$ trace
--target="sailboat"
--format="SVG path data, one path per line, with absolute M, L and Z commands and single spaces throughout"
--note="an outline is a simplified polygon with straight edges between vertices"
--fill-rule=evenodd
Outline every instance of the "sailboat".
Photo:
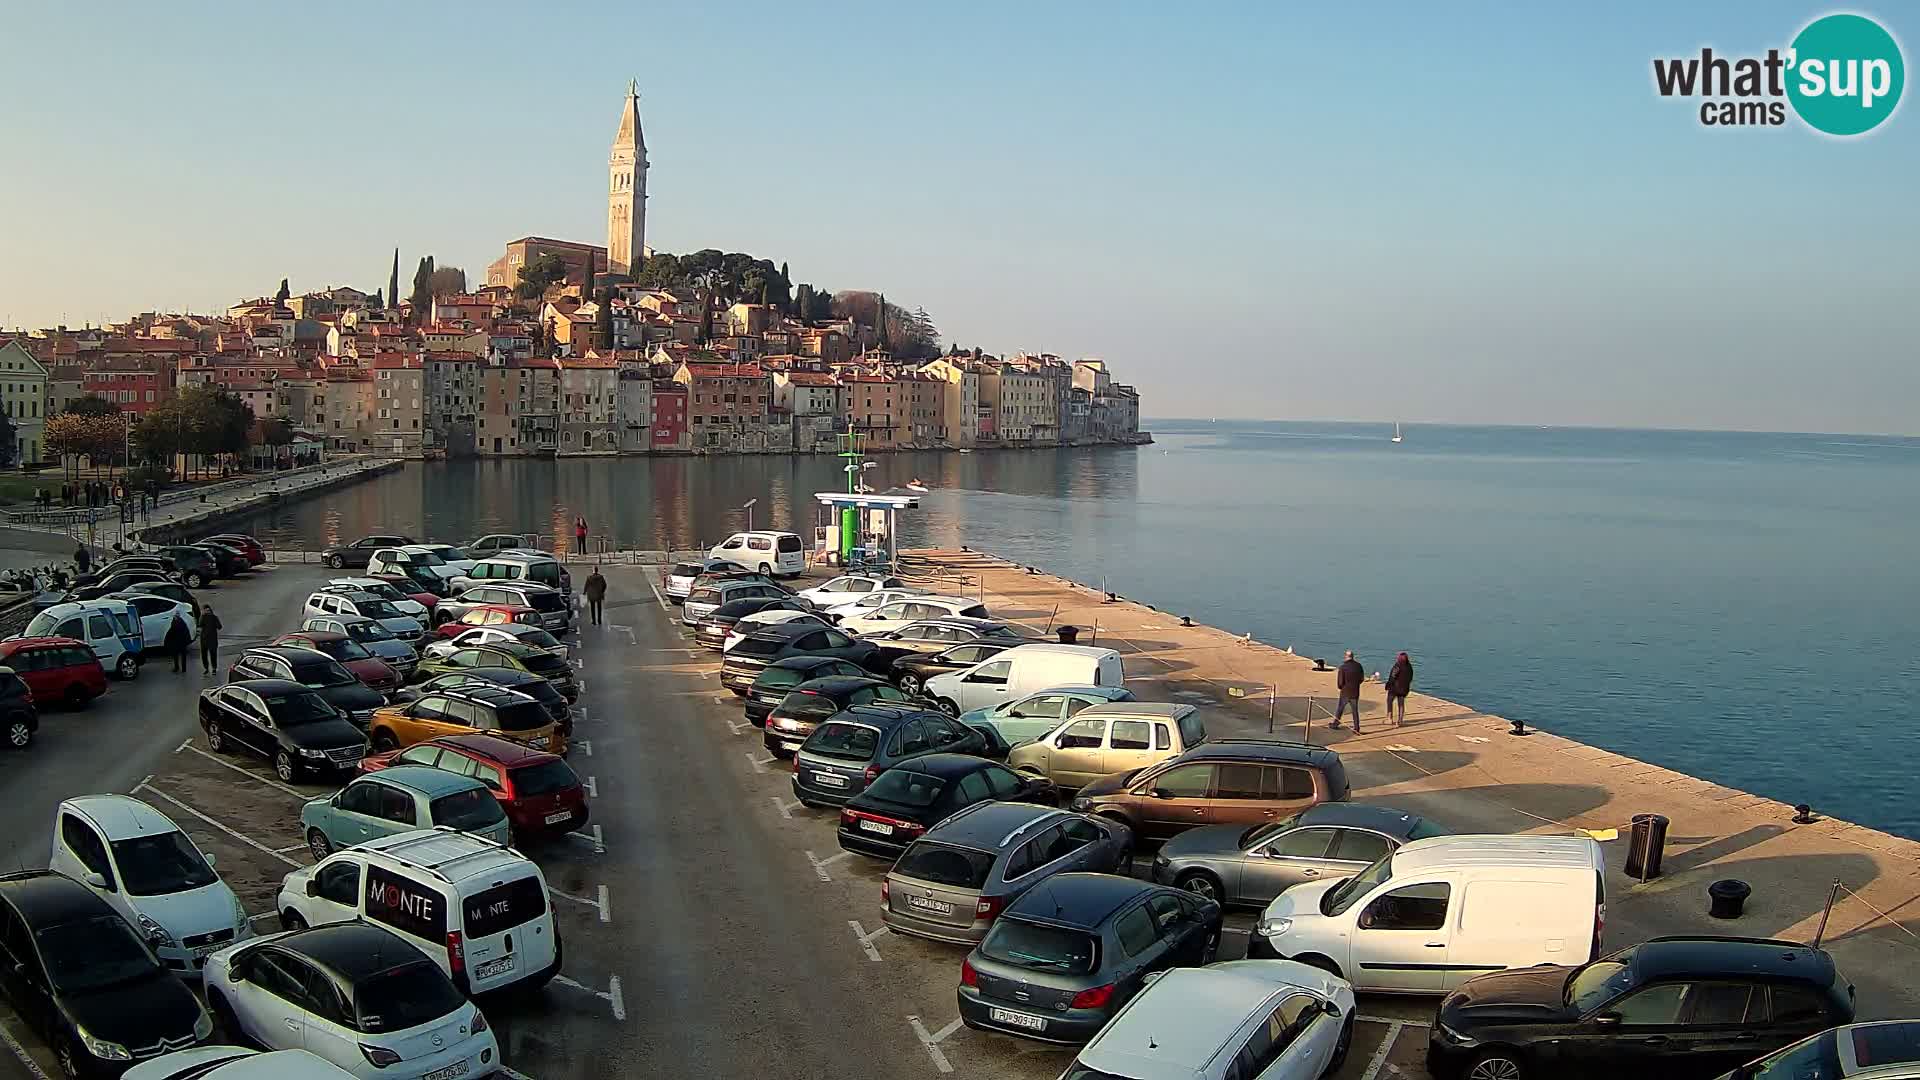
M 1399 422 L 1395 421 L 1394 432 L 1391 438 L 1392 443 L 1398 444 L 1403 441 Z

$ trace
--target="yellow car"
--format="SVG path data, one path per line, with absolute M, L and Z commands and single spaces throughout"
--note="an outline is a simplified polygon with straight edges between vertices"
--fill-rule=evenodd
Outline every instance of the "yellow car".
M 565 734 L 545 706 L 524 694 L 502 687 L 484 684 L 469 685 L 426 693 L 410 703 L 389 706 L 376 711 L 368 729 L 373 751 L 392 751 L 444 735 L 486 733 L 510 739 L 539 750 L 563 755 L 567 749 Z

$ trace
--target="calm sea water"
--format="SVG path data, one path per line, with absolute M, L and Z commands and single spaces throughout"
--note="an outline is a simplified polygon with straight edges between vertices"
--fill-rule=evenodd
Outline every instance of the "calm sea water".
M 1920 836 L 1920 802 L 1910 797 L 1910 762 L 1920 758 L 1916 629 L 1920 627 L 1920 440 L 1854 436 L 1411 426 L 1397 447 L 1380 426 L 1161 420 L 1151 447 L 879 457 L 878 487 L 919 478 L 936 489 L 906 529 L 909 542 L 983 547 L 1241 634 L 1323 657 L 1351 647 L 1376 671 L 1403 648 L 1416 658 L 1419 688 L 1657 763 L 1911 836 Z M 284 544 L 316 544 L 389 528 L 454 540 L 493 530 L 567 535 L 576 513 L 629 547 L 689 546 L 741 527 L 740 504 L 755 498 L 755 521 L 805 532 L 815 520 L 809 493 L 843 486 L 836 459 L 723 458 L 433 463 L 327 496 L 253 525 Z

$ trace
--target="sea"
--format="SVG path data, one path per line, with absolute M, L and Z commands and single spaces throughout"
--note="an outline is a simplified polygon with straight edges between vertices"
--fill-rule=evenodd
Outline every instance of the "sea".
M 902 522 L 904 543 L 984 549 L 1299 653 L 1334 658 L 1353 648 L 1370 671 L 1384 671 L 1401 649 L 1413 656 L 1418 689 L 1641 759 L 1910 837 L 1920 838 L 1910 767 L 1920 756 L 1920 641 L 1920 438 L 1845 435 L 1406 425 L 1397 445 L 1390 425 L 1196 420 L 1153 421 L 1149 446 L 876 455 L 866 481 L 877 489 L 919 481 L 932 490 Z M 567 545 L 576 515 L 622 547 L 658 549 L 705 545 L 748 523 L 810 534 L 819 520 L 813 492 L 844 490 L 843 461 L 823 456 L 462 461 L 426 463 L 263 516 L 249 526 L 279 545 L 313 547 L 390 529 L 456 542 L 489 531 L 534 531 Z

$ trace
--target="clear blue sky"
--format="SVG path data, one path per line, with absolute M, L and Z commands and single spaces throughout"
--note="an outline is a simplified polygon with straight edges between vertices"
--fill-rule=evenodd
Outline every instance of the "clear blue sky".
M 1801 129 L 1702 129 L 1691 106 L 1652 93 L 1651 58 L 1783 46 L 1823 5 L 1752 3 L 1617 6 L 1427 5 L 797 4 L 706 5 L 340 4 L 322 7 L 13 5 L 0 75 L 0 193 L 8 253 L 0 262 L 0 320 L 10 325 L 96 322 L 146 308 L 213 308 L 276 286 L 383 285 L 392 247 L 401 247 L 404 278 L 422 253 L 479 274 L 507 239 L 533 233 L 604 242 L 605 158 L 627 78 L 639 78 L 652 161 L 649 242 L 664 252 L 716 246 L 789 262 L 796 279 L 836 288 L 875 288 L 932 314 L 950 341 L 1105 357 L 1144 393 L 1149 414 L 1920 432 L 1920 119 L 1912 102 L 1870 138 L 1830 142 Z M 1877 14 L 1919 62 L 1920 14 L 1885 4 Z

